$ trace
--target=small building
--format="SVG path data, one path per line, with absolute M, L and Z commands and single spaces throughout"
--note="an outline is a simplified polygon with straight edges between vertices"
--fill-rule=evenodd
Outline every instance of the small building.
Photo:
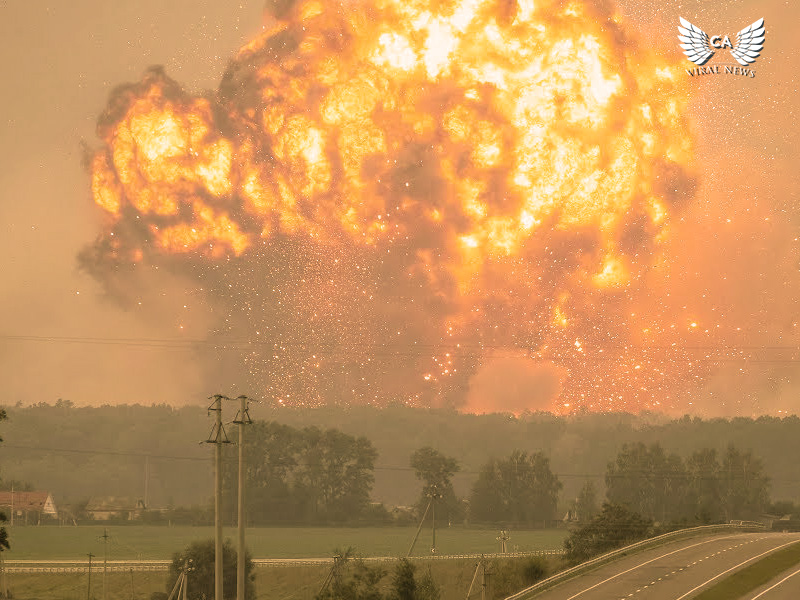
M 59 515 L 52 496 L 49 492 L 39 491 L 28 491 L 24 492 L 12 491 L 2 491 L 0 495 L 0 510 L 8 515 L 11 524 L 39 524 L 44 519 L 56 519 Z
M 110 519 L 135 520 L 139 519 L 146 508 L 143 500 L 126 497 L 104 496 L 106 497 L 94 497 L 90 499 L 86 506 L 85 510 L 89 517 L 95 520 L 105 521 Z

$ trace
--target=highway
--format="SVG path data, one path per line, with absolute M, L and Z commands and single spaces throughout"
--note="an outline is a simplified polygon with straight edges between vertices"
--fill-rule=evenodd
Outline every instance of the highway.
M 692 538 L 667 544 L 622 558 L 532 597 L 539 600 L 689 600 L 707 588 L 738 570 L 781 548 L 800 541 L 800 533 L 761 533 L 726 534 Z M 800 573 L 761 596 L 757 600 L 796 600 L 800 586 Z M 763 591 L 788 575 L 793 569 L 759 589 Z M 755 600 L 758 593 L 754 592 L 747 600 Z
M 755 590 L 742 598 L 742 600 L 796 600 L 800 595 L 800 570 L 797 566 L 790 569 L 776 577 L 771 581 Z

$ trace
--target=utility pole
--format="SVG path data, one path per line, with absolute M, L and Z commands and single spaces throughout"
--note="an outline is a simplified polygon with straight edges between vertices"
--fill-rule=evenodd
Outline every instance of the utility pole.
M 192 560 L 184 560 L 183 577 L 182 600 L 187 600 L 188 588 L 188 583 L 189 573 L 194 570 L 192 564 Z
M 482 566 L 484 561 L 484 556 L 482 555 L 478 563 L 476 563 L 476 567 L 469 587 L 466 596 L 466 600 L 470 600 L 469 599 L 472 594 L 472 591 L 477 578 L 478 573 Z
M 436 499 L 442 496 L 438 492 L 438 487 L 434 484 L 430 492 L 432 513 L 432 541 L 431 554 L 437 554 L 436 541 L 436 532 L 435 513 Z
M 102 594 L 102 599 L 107 600 L 107 586 L 106 582 L 107 570 L 107 544 L 109 537 L 107 532 L 107 528 L 104 528 L 104 535 L 100 537 L 102 537 L 104 541 L 104 560 L 103 571 Z
M 149 507 L 149 500 L 148 496 L 149 488 L 149 462 L 150 456 L 146 454 L 145 459 L 145 470 L 144 493 L 144 507 L 146 511 Z
M 417 530 L 407 553 L 406 558 L 410 557 L 412 553 L 424 523 L 426 517 L 431 506 L 431 500 L 429 500 L 425 510 L 421 519 Z
M 238 441 L 239 445 L 238 452 L 238 511 L 237 522 L 238 534 L 237 557 L 237 600 L 245 600 L 245 543 L 245 467 L 244 436 L 245 426 L 252 423 L 248 409 L 248 400 L 247 396 L 242 395 L 237 398 L 240 402 L 240 408 L 233 422 L 238 424 Z
M 435 496 L 432 496 L 432 539 L 431 554 L 436 554 L 436 535 L 435 514 L 435 507 L 436 505 Z
M 483 560 L 482 580 L 481 585 L 481 600 L 485 600 L 492 597 L 490 586 L 490 577 L 492 574 L 490 569 L 487 573 L 487 562 Z
M 208 413 L 215 412 L 215 423 L 206 443 L 215 444 L 215 595 L 214 600 L 223 600 L 223 560 L 222 537 L 222 517 L 221 513 L 222 495 L 222 444 L 230 443 L 224 430 L 222 422 L 222 399 L 230 400 L 225 395 L 217 394 L 209 398 L 214 400 L 208 409 Z
M 88 581 L 87 600 L 91 600 L 91 576 L 92 562 L 93 554 L 89 552 L 88 557 L 89 561 L 88 566 Z
M 501 549 L 501 553 L 505 554 L 507 551 L 507 543 L 510 537 L 507 530 L 501 530 L 497 540 L 500 541 Z

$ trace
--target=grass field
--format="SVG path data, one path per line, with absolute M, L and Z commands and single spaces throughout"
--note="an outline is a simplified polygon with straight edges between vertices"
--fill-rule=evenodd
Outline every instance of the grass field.
M 89 582 L 87 574 L 9 574 L 9 588 L 15 600 L 83 600 L 90 598 L 96 600 L 102 597 L 101 573 L 95 572 L 92 578 L 91 594 L 88 586 Z M 324 566 L 294 566 L 255 569 L 256 600 L 312 600 L 325 579 L 329 568 Z M 418 576 L 428 568 L 441 591 L 441 600 L 463 600 L 472 578 L 476 565 L 475 560 L 420 561 L 416 563 Z M 167 573 L 110 573 L 107 580 L 108 600 L 149 600 L 152 592 L 165 592 Z M 526 585 L 518 576 L 519 568 L 525 559 L 509 559 L 492 562 L 491 569 L 495 574 L 493 598 L 503 598 Z M 386 564 L 387 575 L 383 579 L 383 592 L 387 593 L 391 578 L 392 564 Z M 559 559 L 549 558 L 550 572 L 560 566 Z
M 360 556 L 405 556 L 417 528 L 411 527 L 364 528 L 251 528 L 247 530 L 247 544 L 253 558 L 291 558 L 331 556 L 336 548 L 353 547 Z M 90 552 L 99 558 L 103 556 L 103 526 L 34 526 L 20 527 L 8 528 L 11 550 L 5 553 L 6 559 L 83 560 Z M 213 527 L 117 526 L 108 526 L 108 560 L 143 559 L 168 559 L 192 542 L 213 538 Z M 494 553 L 499 551 L 498 530 L 452 527 L 437 529 L 437 549 L 440 554 Z M 567 534 L 565 530 L 510 531 L 509 551 L 559 550 Z M 422 531 L 415 548 L 415 555 L 428 555 L 431 541 L 430 529 Z M 225 536 L 235 541 L 235 529 L 225 529 Z

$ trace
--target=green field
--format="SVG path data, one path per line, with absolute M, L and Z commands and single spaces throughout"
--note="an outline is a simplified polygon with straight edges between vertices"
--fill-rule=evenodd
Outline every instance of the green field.
M 336 548 L 353 547 L 360 556 L 405 556 L 416 530 L 414 527 L 359 528 L 251 528 L 247 530 L 247 545 L 254 558 L 294 558 L 331 556 Z M 73 560 L 84 559 L 90 552 L 99 558 L 103 556 L 104 545 L 102 537 L 104 526 L 33 526 L 8 528 L 11 550 L 5 553 L 6 559 Z M 213 538 L 213 527 L 119 526 L 108 526 L 108 560 L 153 559 L 168 559 L 194 541 Z M 453 527 L 436 530 L 438 554 L 463 554 L 494 553 L 499 551 L 498 531 L 491 529 Z M 509 551 L 557 550 L 561 548 L 567 531 L 559 530 L 510 531 Z M 432 532 L 428 529 L 421 532 L 414 555 L 428 555 Z M 225 529 L 225 537 L 235 540 L 235 529 Z
M 93 573 L 90 592 L 88 574 L 12 574 L 8 576 L 9 589 L 16 600 L 83 600 L 90 598 L 97 600 L 102 597 L 102 573 L 98 570 Z M 255 569 L 256 600 L 313 600 L 328 575 L 329 566 L 264 567 Z M 416 562 L 418 575 L 429 569 L 441 592 L 441 600 L 463 600 L 469 587 L 476 565 L 476 560 L 452 559 L 433 561 L 420 561 Z M 148 600 L 152 593 L 166 591 L 167 573 L 134 572 L 130 573 L 108 573 L 108 600 Z M 519 577 L 519 570 L 526 558 L 491 560 L 490 567 L 493 577 L 491 599 L 502 598 L 525 587 L 528 583 Z M 386 563 L 383 568 L 386 573 L 381 584 L 382 592 L 387 595 L 392 577 L 393 563 Z M 548 557 L 548 573 L 562 566 L 557 557 Z

